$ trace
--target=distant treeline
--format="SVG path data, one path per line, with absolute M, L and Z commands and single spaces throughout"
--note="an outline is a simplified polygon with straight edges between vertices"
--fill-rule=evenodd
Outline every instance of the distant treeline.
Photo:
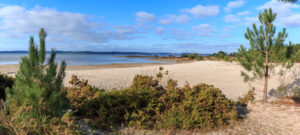
M 180 58 L 189 58 L 191 60 L 199 60 L 197 61 L 204 60 L 218 60 L 233 61 L 234 57 L 235 57 L 235 53 L 229 53 L 229 54 L 223 51 L 219 51 L 218 53 L 214 53 L 209 55 L 201 55 L 200 53 L 200 55 L 197 53 L 182 53 L 180 56 Z
M 196 53 L 182 53 L 180 56 L 180 58 L 189 58 L 191 60 L 221 60 L 230 61 L 234 61 L 236 60 L 236 56 L 238 52 L 227 53 L 223 51 L 219 51 L 219 52 L 208 55 L 204 55 Z M 293 56 L 296 62 L 300 62 L 300 44 L 294 44 L 296 45 L 287 46 L 289 51 L 290 51 L 291 56 Z

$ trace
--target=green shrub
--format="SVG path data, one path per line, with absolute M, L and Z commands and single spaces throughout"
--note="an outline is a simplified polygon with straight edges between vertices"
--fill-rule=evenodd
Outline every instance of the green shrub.
M 189 55 L 185 53 L 182 53 L 180 56 L 180 58 L 187 58 Z
M 188 57 L 190 60 L 194 60 L 197 59 L 197 60 L 201 59 L 201 56 L 198 55 L 198 53 L 192 53 L 194 54 L 189 54 Z M 203 56 L 202 55 L 202 57 L 203 57 Z
M 188 57 L 190 60 L 194 60 L 196 58 L 193 54 L 189 54 Z
M 71 79 L 69 82 L 72 86 L 73 87 L 65 88 L 67 90 L 67 94 L 66 96 L 71 104 L 74 111 L 78 111 L 78 109 L 82 108 L 82 104 L 83 105 L 88 101 L 97 97 L 102 90 L 101 90 L 94 88 L 90 85 L 89 85 L 87 80 L 82 80 L 80 81 L 77 76 L 73 75 L 72 75 Z
M 202 56 L 198 56 L 197 59 L 199 61 L 203 60 L 205 58 Z
M 292 88 L 288 85 L 281 84 L 275 91 L 274 95 L 278 98 L 291 97 L 300 97 L 300 89 L 297 87 Z
M 300 89 L 297 87 L 295 87 L 293 93 L 293 97 L 300 97 Z
M 11 88 L 13 86 L 14 80 L 12 77 L 9 77 L 5 75 L 1 74 L 0 75 L 0 100 L 3 99 L 1 100 L 5 100 L 6 96 L 5 91 L 6 88 Z
M 247 92 L 248 93 L 243 96 L 244 97 L 240 97 L 238 98 L 238 102 L 242 104 L 242 105 L 246 105 L 250 102 L 253 102 L 255 99 L 255 92 L 254 94 L 255 89 L 253 88 Z
M 0 135 L 14 135 L 14 133 L 15 132 L 11 131 L 11 129 L 7 128 L 8 127 L 2 126 L 0 123 Z
M 84 118 L 88 119 L 91 125 L 98 128 L 109 129 L 114 128 L 123 124 L 133 127 L 146 129 L 161 128 L 184 129 L 188 129 L 209 130 L 227 124 L 229 120 L 236 120 L 237 114 L 233 102 L 226 98 L 219 89 L 215 88 L 211 85 L 201 84 L 191 87 L 187 83 L 183 88 L 177 87 L 177 81 L 170 79 L 165 88 L 159 85 L 159 79 L 150 76 L 136 75 L 130 87 L 122 90 L 109 91 L 93 92 L 91 93 L 97 93 L 95 97 L 87 98 L 87 100 L 83 100 L 83 104 L 79 107 L 77 115 Z M 90 92 L 82 90 L 83 93 Z M 91 94 L 82 94 L 86 96 Z
M 66 92 L 61 90 L 66 66 L 65 62 L 62 62 L 59 68 L 55 61 L 56 53 L 53 49 L 47 62 L 45 62 L 46 55 L 45 50 L 45 44 L 46 32 L 42 28 L 39 34 L 40 44 L 39 48 L 37 47 L 33 37 L 30 38 L 29 56 L 22 57 L 20 64 L 20 68 L 16 75 L 16 79 L 12 88 L 6 90 L 7 97 L 0 114 L 0 124 L 10 129 L 16 134 L 68 134 L 73 133 L 73 130 L 60 120 L 63 111 L 68 105 L 66 98 L 65 99 Z
M 163 100 L 167 108 L 162 114 L 161 118 L 159 122 L 161 127 L 166 128 L 170 128 L 168 127 L 179 129 L 202 129 L 204 130 L 216 128 L 218 126 L 226 124 L 231 117 L 230 112 L 234 110 L 233 103 L 224 96 L 220 90 L 210 85 L 203 84 L 199 84 L 191 88 L 184 88 L 188 91 L 183 91 L 183 89 L 178 88 L 174 87 L 173 89 L 169 89 L 166 96 L 164 95 L 165 99 Z
M 227 62 L 232 62 L 232 61 L 229 56 L 225 55 L 227 56 L 224 56 L 224 60 Z

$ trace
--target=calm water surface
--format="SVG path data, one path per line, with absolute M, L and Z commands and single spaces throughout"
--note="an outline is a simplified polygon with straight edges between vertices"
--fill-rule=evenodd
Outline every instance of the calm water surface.
M 112 54 L 95 54 L 77 53 L 58 53 L 56 59 L 57 62 L 60 62 L 64 60 L 67 62 L 67 65 L 101 65 L 105 64 L 124 63 L 173 63 L 170 61 L 152 61 L 151 62 L 149 58 L 136 58 L 118 57 L 115 56 L 127 56 L 124 54 L 120 54 L 116 55 Z M 0 53 L 0 65 L 15 64 L 19 64 L 21 57 L 29 55 L 26 53 Z M 163 55 L 158 55 L 161 56 L 168 56 L 165 54 L 161 54 Z

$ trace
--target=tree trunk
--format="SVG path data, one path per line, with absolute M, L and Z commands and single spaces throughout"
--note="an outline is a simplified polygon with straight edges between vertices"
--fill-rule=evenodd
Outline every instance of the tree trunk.
M 268 85 L 268 78 L 269 80 L 268 76 L 269 77 L 268 71 L 269 73 L 269 64 L 268 66 L 269 62 L 268 57 L 268 52 L 266 52 L 266 58 L 265 65 L 266 63 L 265 68 L 264 80 L 265 78 L 264 83 L 263 98 L 263 102 L 266 103 L 267 103 L 267 99 Z
M 267 99 L 268 85 L 268 69 L 267 67 L 264 78 L 265 79 L 264 84 L 263 98 L 263 102 L 266 103 L 267 103 Z

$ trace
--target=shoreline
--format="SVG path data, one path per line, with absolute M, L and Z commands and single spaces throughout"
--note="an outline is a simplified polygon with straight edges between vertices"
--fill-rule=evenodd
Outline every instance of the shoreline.
M 165 62 L 158 63 L 117 63 L 111 64 L 93 65 L 67 65 L 66 70 L 66 71 L 83 70 L 90 70 L 107 69 L 124 68 L 142 67 L 154 66 L 163 65 L 170 65 L 184 63 L 190 63 L 194 61 L 177 61 L 173 63 L 163 63 Z M 9 74 L 7 75 L 11 74 L 16 73 L 19 68 L 19 64 L 7 64 L 5 65 L 0 65 L 0 73 Z

